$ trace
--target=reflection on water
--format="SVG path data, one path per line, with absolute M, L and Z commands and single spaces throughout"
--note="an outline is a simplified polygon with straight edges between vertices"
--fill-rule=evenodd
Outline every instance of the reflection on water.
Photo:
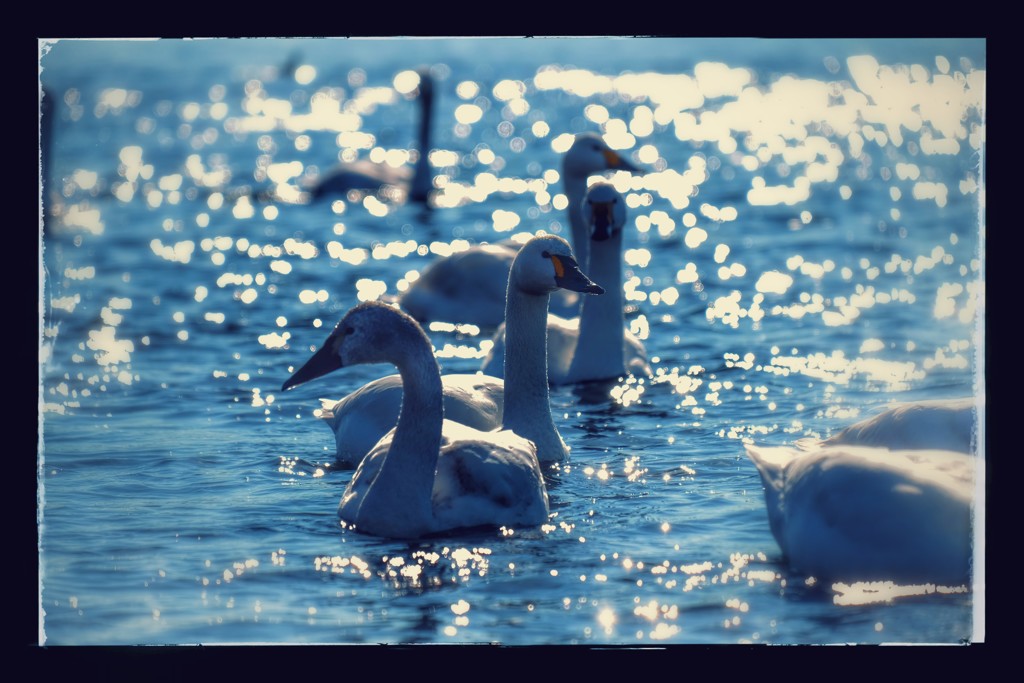
M 828 584 L 789 571 L 769 531 L 758 474 L 743 455 L 742 442 L 781 444 L 828 434 L 894 400 L 984 393 L 976 375 L 984 318 L 985 41 L 661 41 L 623 53 L 621 40 L 419 41 L 415 65 L 386 41 L 59 41 L 41 55 L 46 214 L 41 237 L 46 277 L 40 345 L 45 488 L 42 597 L 47 643 L 287 642 L 955 642 L 971 638 L 973 593 L 968 587 Z M 434 259 L 505 239 L 520 243 L 541 232 L 570 236 L 561 158 L 578 132 L 590 130 L 648 173 L 605 174 L 630 207 L 622 260 L 628 329 L 645 343 L 654 376 L 552 389 L 552 411 L 573 457 L 552 477 L 552 518 L 540 530 L 508 529 L 406 546 L 339 529 L 334 509 L 351 473 L 332 470 L 333 438 L 317 418 L 317 387 L 278 395 L 282 379 L 322 338 L 322 326 L 359 301 L 397 299 Z M 394 187 L 309 200 L 310 184 L 337 163 L 371 163 L 408 173 L 425 157 L 433 191 L 429 214 Z M 491 330 L 453 320 L 427 327 L 443 372 L 474 372 L 490 349 Z M 161 475 L 181 485 L 172 496 L 150 486 L 122 450 L 162 452 Z M 418 149 L 420 66 L 434 78 L 430 147 Z M 381 374 L 371 365 L 338 379 L 327 395 L 336 399 Z M 846 618 L 850 606 L 871 611 L 868 620 Z

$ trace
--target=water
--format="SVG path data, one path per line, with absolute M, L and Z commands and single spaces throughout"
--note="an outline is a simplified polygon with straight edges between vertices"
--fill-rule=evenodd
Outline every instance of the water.
M 984 226 L 979 226 L 985 71 L 985 41 L 551 40 L 472 40 L 399 41 L 64 41 L 45 47 L 41 80 L 57 104 L 46 140 L 53 189 L 41 256 L 46 276 L 41 344 L 40 641 L 48 644 L 283 643 L 433 643 L 578 644 L 967 642 L 982 634 L 983 594 L 968 587 L 894 589 L 879 596 L 830 585 L 788 570 L 768 527 L 761 484 L 742 442 L 779 444 L 830 433 L 894 400 L 981 394 Z M 573 455 L 551 483 L 552 524 L 505 535 L 484 531 L 405 544 L 340 530 L 335 508 L 351 472 L 332 469 L 333 435 L 312 416 L 319 396 L 340 397 L 387 370 L 364 365 L 282 394 L 279 386 L 359 298 L 397 294 L 398 282 L 436 257 L 428 250 L 542 230 L 568 235 L 555 181 L 547 190 L 489 191 L 481 173 L 534 182 L 559 169 L 566 133 L 597 130 L 637 164 L 691 174 L 654 188 L 654 174 L 623 188 L 631 205 L 625 249 L 629 319 L 653 358 L 655 380 L 623 380 L 619 400 L 583 404 L 569 387 L 552 390 L 552 411 Z M 238 201 L 231 192 L 274 163 L 326 168 L 338 159 L 338 131 L 301 123 L 315 93 L 328 92 L 349 114 L 342 143 L 360 158 L 415 148 L 416 103 L 393 89 L 397 73 L 430 64 L 437 85 L 432 162 L 449 198 L 476 185 L 481 197 L 425 215 L 415 208 L 354 201 L 312 204 Z M 445 372 L 475 371 L 487 332 L 431 330 Z

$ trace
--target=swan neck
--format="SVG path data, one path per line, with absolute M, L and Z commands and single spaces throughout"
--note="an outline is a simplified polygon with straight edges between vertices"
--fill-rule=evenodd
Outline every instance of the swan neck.
M 443 414 L 442 386 L 438 365 L 427 342 L 422 348 L 406 349 L 404 356 L 395 362 L 402 380 L 403 393 L 400 413 L 388 452 L 373 484 L 362 504 L 363 512 L 388 507 L 386 515 L 397 516 L 404 513 L 400 510 L 394 510 L 395 506 L 404 506 L 405 510 L 429 511 L 434 478 L 441 442 Z M 370 517 L 383 513 L 376 510 Z
M 419 130 L 419 150 L 422 155 L 427 155 L 429 151 L 430 141 L 430 134 L 432 122 L 432 105 L 433 95 L 420 97 L 420 106 L 421 112 Z
M 570 377 L 579 372 L 590 378 L 612 378 L 625 375 L 624 354 L 624 330 L 625 326 L 624 297 L 622 282 L 622 231 L 603 242 L 591 242 L 590 261 L 588 267 L 588 277 L 604 288 L 605 293 L 599 296 L 588 296 L 583 298 L 580 319 L 579 339 L 574 353 Z
M 420 108 L 419 133 L 418 140 L 418 158 L 413 170 L 413 177 L 410 184 L 410 197 L 416 201 L 426 201 L 432 186 L 432 181 L 429 163 L 429 154 L 431 146 L 432 106 L 433 94 L 419 96 Z
M 549 296 L 528 293 L 520 290 L 510 277 L 506 307 L 505 338 L 503 427 L 514 431 L 536 443 L 539 452 L 549 455 L 554 451 L 561 459 L 561 440 L 550 415 L 547 363 L 547 316 Z
M 588 268 L 590 244 L 589 233 L 583 216 L 581 204 L 586 191 L 586 178 L 566 173 L 563 178 L 565 191 L 568 202 L 568 216 L 572 239 L 572 248 L 577 261 L 583 271 L 589 274 Z

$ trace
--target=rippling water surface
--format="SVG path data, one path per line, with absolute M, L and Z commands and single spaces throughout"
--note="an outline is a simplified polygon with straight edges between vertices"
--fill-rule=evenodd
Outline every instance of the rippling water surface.
M 41 81 L 52 106 L 42 120 L 47 215 L 41 243 L 45 278 L 41 342 L 41 641 L 51 644 L 266 643 L 446 643 L 565 644 L 966 642 L 983 633 L 982 587 L 829 584 L 788 570 L 768 527 L 762 485 L 742 443 L 788 444 L 804 436 L 825 436 L 895 400 L 983 394 L 984 239 L 985 41 L 580 39 L 570 40 L 472 40 L 62 41 L 41 46 Z M 342 531 L 335 510 L 351 472 L 332 468 L 334 437 L 313 415 L 321 395 L 338 398 L 388 370 L 363 365 L 282 394 L 279 386 L 353 304 L 398 294 L 437 255 L 525 233 L 569 233 L 559 172 L 572 133 L 593 130 L 649 174 L 610 176 L 630 206 L 624 256 L 629 325 L 646 343 L 655 377 L 622 379 L 612 399 L 587 404 L 569 388 L 552 389 L 552 411 L 573 454 L 549 484 L 553 516 L 544 528 L 449 535 L 410 544 Z M 417 111 L 410 68 L 428 66 L 436 80 L 431 163 L 438 207 L 431 212 L 365 195 L 303 204 L 296 189 L 338 160 L 369 159 L 402 166 L 415 160 Z M 429 330 L 444 372 L 472 372 L 486 351 L 488 330 L 437 325 Z

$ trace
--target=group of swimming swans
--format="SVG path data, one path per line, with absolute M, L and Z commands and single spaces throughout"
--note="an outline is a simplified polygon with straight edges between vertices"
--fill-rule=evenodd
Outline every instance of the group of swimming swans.
M 342 522 L 362 532 L 408 539 L 472 526 L 536 526 L 548 518 L 548 500 L 541 466 L 565 460 L 569 451 L 550 415 L 548 386 L 650 372 L 643 346 L 625 327 L 622 282 L 622 234 L 626 205 L 611 186 L 600 182 L 587 190 L 587 176 L 611 169 L 637 170 L 592 134 L 580 134 L 564 158 L 563 173 L 573 244 L 555 236 L 535 237 L 520 249 L 510 244 L 481 245 L 431 265 L 400 302 L 411 315 L 380 303 L 361 304 L 347 313 L 318 352 L 283 385 L 284 390 L 345 366 L 388 361 L 399 373 L 373 381 L 338 401 L 324 401 L 322 413 L 336 434 L 338 462 L 357 469 L 338 506 Z M 968 580 L 971 571 L 973 494 L 984 471 L 976 436 L 979 408 L 973 398 L 901 404 L 822 441 L 801 440 L 796 448 L 745 446 L 763 481 L 770 529 L 792 569 L 824 578 L 929 580 L 954 583 Z M 499 327 L 481 374 L 441 375 L 420 321 L 439 319 Z M 577 318 L 548 315 L 549 298 L 560 290 L 600 296 L 582 296 Z
M 581 272 L 566 241 L 556 236 L 536 236 L 517 253 L 509 278 L 507 304 L 508 333 L 515 343 L 509 346 L 507 381 L 475 375 L 440 375 L 429 339 L 412 317 L 386 304 L 371 302 L 350 309 L 315 355 L 281 387 L 287 389 L 342 367 L 360 363 L 388 362 L 397 366 L 401 387 L 389 378 L 372 382 L 342 400 L 334 409 L 347 433 L 337 432 L 339 447 L 349 430 L 364 432 L 358 444 L 347 443 L 346 455 L 359 463 L 338 507 L 341 520 L 358 530 L 382 536 L 412 538 L 464 527 L 538 525 L 548 518 L 548 499 L 539 463 L 562 461 L 569 450 L 556 429 L 550 414 L 546 368 L 544 327 L 549 295 L 559 287 L 591 295 L 604 292 Z M 363 454 L 358 451 L 394 418 L 397 409 L 395 425 Z M 476 426 L 453 420 L 456 416 Z

